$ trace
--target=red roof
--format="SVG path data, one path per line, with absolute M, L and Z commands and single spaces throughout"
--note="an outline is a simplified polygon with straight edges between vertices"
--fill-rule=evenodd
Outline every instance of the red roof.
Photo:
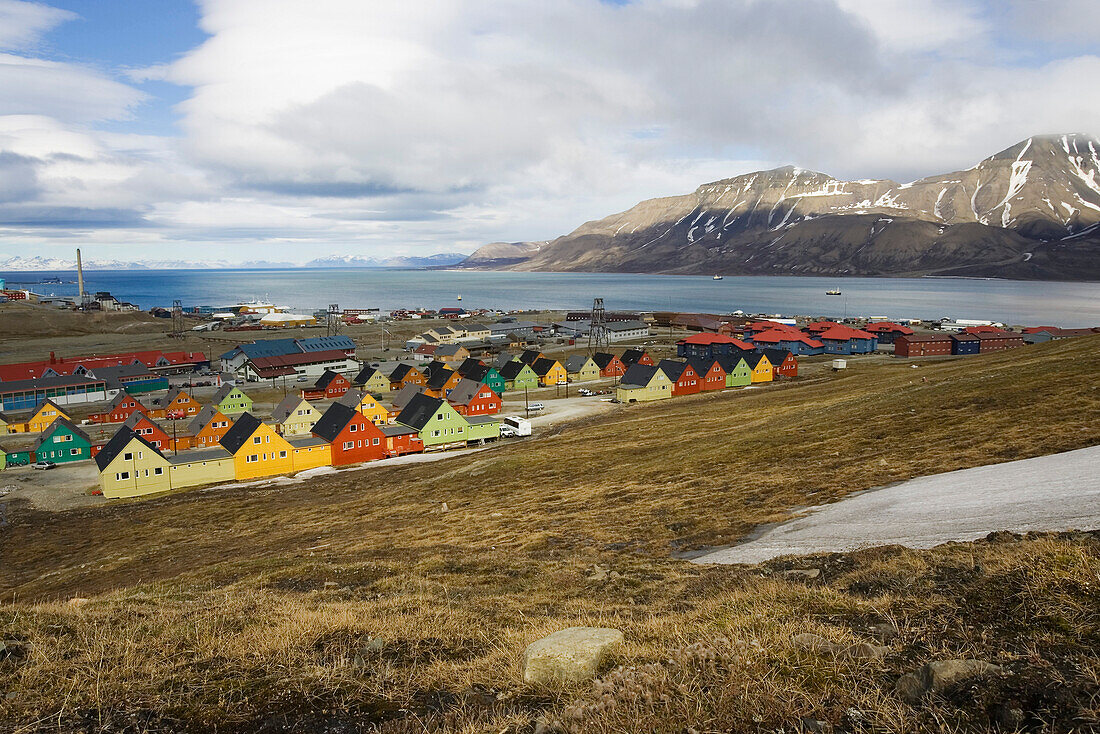
M 259 377 L 266 379 L 283 376 L 295 375 L 298 372 L 292 367 L 272 367 L 268 368 L 260 368 L 256 369 L 256 372 Z
M 772 329 L 755 335 L 751 338 L 754 342 L 767 343 L 779 343 L 783 341 L 792 342 L 800 342 L 812 348 L 824 347 L 823 343 L 806 335 L 798 331 L 791 331 L 776 329 Z
M 864 330 L 871 333 L 896 332 L 906 335 L 910 335 L 914 333 L 912 329 L 908 327 L 891 322 L 885 321 L 881 322 L 871 323 L 864 327 Z
M 835 327 L 842 326 L 842 325 L 836 322 L 828 321 L 820 321 L 818 322 L 814 322 L 806 325 L 805 330 L 811 332 L 822 332 Z
M 778 329 L 788 331 L 798 331 L 798 329 L 792 325 L 766 320 L 750 323 L 746 328 L 753 331 L 763 331 L 771 329 Z
M 706 333 L 698 333 L 678 341 L 677 344 L 707 345 L 720 344 L 728 344 L 733 345 L 740 349 L 752 350 L 752 345 L 740 340 L 722 334 Z
M 992 326 L 983 325 L 979 326 L 973 326 L 963 329 L 962 333 L 977 335 L 986 334 L 995 334 L 1004 335 L 1014 333 Z
M 156 367 L 162 359 L 172 366 L 195 364 L 207 361 L 204 352 L 165 352 L 158 350 L 143 351 L 56 359 L 0 365 L 0 381 L 41 378 L 46 371 L 51 369 L 59 375 L 65 376 L 72 375 L 80 365 L 89 370 L 101 367 L 124 365 L 139 363 L 149 368 Z
M 840 325 L 836 325 L 817 335 L 819 339 L 839 341 L 845 341 L 851 339 L 871 339 L 876 337 L 865 331 Z
M 251 360 L 251 364 L 257 372 L 275 367 L 291 367 L 299 365 L 342 360 L 349 359 L 343 350 L 324 350 L 322 351 L 255 358 Z
M 1059 327 L 1049 326 L 1038 326 L 1034 327 L 1026 327 L 1022 329 L 1022 333 L 1027 334 L 1039 333 L 1040 332 L 1045 331 L 1053 333 L 1059 330 Z

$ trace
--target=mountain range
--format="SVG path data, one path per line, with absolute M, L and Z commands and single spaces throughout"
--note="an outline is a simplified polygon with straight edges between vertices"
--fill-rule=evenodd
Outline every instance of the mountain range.
M 704 184 L 690 194 L 646 200 L 623 212 L 584 224 L 568 234 L 545 243 L 494 243 L 477 250 L 463 265 L 467 267 L 495 267 L 519 270 L 754 275 L 904 276 L 928 275 L 1083 280 L 1100 279 L 1100 139 L 1084 134 L 1034 136 L 985 159 L 967 170 L 927 177 L 908 183 L 870 179 L 846 181 L 791 165 Z

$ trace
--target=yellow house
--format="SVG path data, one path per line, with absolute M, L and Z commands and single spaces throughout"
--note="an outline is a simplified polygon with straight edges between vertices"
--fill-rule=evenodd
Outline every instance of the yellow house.
M 538 376 L 540 384 L 544 386 L 552 386 L 566 383 L 568 374 L 565 368 L 556 360 L 545 358 L 538 358 L 530 366 Z
M 272 414 L 273 420 L 279 433 L 284 436 L 309 435 L 322 413 L 299 395 L 288 395 L 277 405 Z
M 249 412 L 241 415 L 222 439 L 221 446 L 234 457 L 235 478 L 241 480 L 292 473 L 294 469 L 293 449 L 290 443 L 276 432 L 272 426 L 265 424 Z
M 357 411 L 378 426 L 386 425 L 390 417 L 389 411 L 384 407 L 368 392 L 360 392 L 352 390 L 336 401 Z
M 296 436 L 286 439 L 292 448 L 293 471 L 299 471 L 324 466 L 330 466 L 332 462 L 331 444 L 317 436 L 310 435 L 308 436 Z
M 386 393 L 390 388 L 390 382 L 387 376 L 375 368 L 366 365 L 352 382 L 358 388 L 367 392 L 380 393 Z
M 135 497 L 189 487 L 229 482 L 235 479 L 234 457 L 222 448 L 182 452 L 169 458 L 128 427 L 122 427 L 94 458 L 100 473 L 100 486 L 104 496 L 109 499 Z
M 53 422 L 59 418 L 71 420 L 70 416 L 49 399 L 38 405 L 29 419 L 24 425 L 13 424 L 8 427 L 15 433 L 21 428 L 24 432 L 35 433 L 40 433 L 46 430 Z
M 751 383 L 774 381 L 773 366 L 764 354 L 756 354 L 750 353 L 745 355 L 748 362 L 751 368 Z
M 594 362 L 592 358 L 585 355 L 575 355 L 568 358 L 565 364 L 566 371 L 574 382 L 580 382 L 597 380 L 601 377 L 599 366 Z
M 231 482 L 236 478 L 234 457 L 225 449 L 218 447 L 199 450 L 184 451 L 169 457 L 171 488 L 175 489 Z
M 630 403 L 647 402 L 672 398 L 672 382 L 664 372 L 656 366 L 650 365 L 635 364 L 630 366 L 622 377 L 616 392 L 617 399 L 622 403 Z

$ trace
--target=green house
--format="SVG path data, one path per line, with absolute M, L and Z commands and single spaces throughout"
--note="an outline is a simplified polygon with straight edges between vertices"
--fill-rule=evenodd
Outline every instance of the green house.
M 751 382 L 752 368 L 743 356 L 735 355 L 721 355 L 716 358 L 722 368 L 726 373 L 725 387 L 749 386 Z
M 514 361 L 504 365 L 499 371 L 505 382 L 506 390 L 515 390 L 534 389 L 540 386 L 538 374 L 528 365 L 522 362 Z
M 481 380 L 482 384 L 487 386 L 499 395 L 503 394 L 507 388 L 505 379 L 495 367 L 489 367 L 484 376 Z
M 417 431 L 426 451 L 462 447 L 466 445 L 469 427 L 467 421 L 446 400 L 418 393 L 412 396 L 395 419 L 396 423 L 412 428 Z
M 212 401 L 219 411 L 228 416 L 253 411 L 253 400 L 236 386 L 224 383 L 215 394 Z
M 483 443 L 494 441 L 500 437 L 500 430 L 502 423 L 500 416 L 491 415 L 487 416 L 465 416 L 468 425 L 467 430 L 467 439 L 468 443 Z
M 58 418 L 43 432 L 33 450 L 35 461 L 51 461 L 55 463 L 65 463 L 91 459 L 91 438 L 68 420 L 63 418 Z

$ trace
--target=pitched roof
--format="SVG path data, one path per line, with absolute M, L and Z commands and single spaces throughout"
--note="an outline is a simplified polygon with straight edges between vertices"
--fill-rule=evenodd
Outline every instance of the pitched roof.
M 382 426 L 378 426 L 384 435 L 389 436 L 409 435 L 417 433 L 417 429 L 408 426 L 395 424 L 390 424 Z
M 358 416 L 363 417 L 355 409 L 339 402 L 335 402 L 329 406 L 313 427 L 312 433 L 332 443 L 345 427 Z
M 314 351 L 307 353 L 297 353 L 252 359 L 251 364 L 257 371 L 269 368 L 282 368 L 344 360 L 349 359 L 343 350 L 328 350 L 326 351 Z
M 571 355 L 566 361 L 564 366 L 567 372 L 572 373 L 578 372 L 589 362 L 589 358 L 584 355 Z
M 412 397 L 396 418 L 396 422 L 412 427 L 421 431 L 428 422 L 440 409 L 446 402 L 442 399 L 419 393 Z
M 435 356 L 453 356 L 457 354 L 461 351 L 468 351 L 464 346 L 460 345 L 451 344 L 449 345 L 441 345 L 437 347 L 434 353 Z
M 326 369 L 324 373 L 318 378 L 313 387 L 318 390 L 322 390 L 327 389 L 332 382 L 337 378 L 341 376 L 332 370 Z
M 735 353 L 730 355 L 718 355 L 716 359 L 723 370 L 728 374 L 736 370 L 742 361 L 745 361 L 746 367 L 749 367 L 747 360 L 745 360 L 743 353 Z
M 395 408 L 399 410 L 405 407 L 414 395 L 421 394 L 425 391 L 425 387 L 413 383 L 409 383 L 393 394 L 391 401 Z
M 649 384 L 659 369 L 657 366 L 640 364 L 634 364 L 627 369 L 620 381 L 620 385 L 625 386 L 634 386 L 643 387 Z
M 530 366 L 522 362 L 514 361 L 506 364 L 498 370 L 505 380 L 514 380 L 524 368 L 528 368 Z
M 122 426 L 133 429 L 142 421 L 147 421 L 155 427 L 163 431 L 165 430 L 158 424 L 143 413 L 139 411 L 134 411 L 122 424 Z
M 535 372 L 535 373 L 541 377 L 545 376 L 554 366 L 558 364 L 557 360 L 549 358 L 540 358 L 530 365 Z
M 680 377 L 684 370 L 689 363 L 680 361 L 668 359 L 664 359 L 659 362 L 657 366 L 672 382 L 676 382 Z
M 607 353 L 597 352 L 592 357 L 593 360 L 601 370 L 606 369 L 611 362 L 616 359 L 615 355 Z
M 829 328 L 816 336 L 820 340 L 844 341 L 852 339 L 870 339 L 875 338 L 875 335 L 862 330 L 856 329 L 841 325 L 837 325 Z
M 299 395 L 291 394 L 287 394 L 274 409 L 272 413 L 272 417 L 273 421 L 280 424 L 285 422 L 298 408 L 304 402 L 309 403 Z M 200 416 L 205 412 L 206 408 L 200 412 Z M 207 406 L 208 409 L 214 406 Z M 201 425 L 205 426 L 205 422 Z
M 442 369 L 435 369 L 429 376 L 427 382 L 428 389 L 437 390 L 442 389 L 452 377 L 456 373 L 452 370 L 446 368 Z
M 16 392 L 23 392 L 41 390 L 51 388 L 64 387 L 99 386 L 106 387 L 106 382 L 101 379 L 90 379 L 85 377 L 69 376 L 59 376 L 55 377 L 46 377 L 31 379 L 24 379 L 5 381 L 0 381 L 0 394 L 8 394 Z
M 627 320 L 625 321 L 612 321 L 604 324 L 605 328 L 610 332 L 629 331 L 644 329 L 649 330 L 649 325 L 644 322 L 636 320 Z
M 128 377 L 157 377 L 144 364 L 131 364 L 110 366 L 96 367 L 88 373 L 92 376 L 103 380 L 113 387 L 121 385 L 120 379 Z
M 791 352 L 787 350 L 765 348 L 767 349 L 762 350 L 764 355 L 768 358 L 769 362 L 774 366 L 780 366 L 791 354 Z
M 181 395 L 187 396 L 190 400 L 195 400 L 191 395 L 181 388 L 177 387 L 166 394 L 166 396 L 155 402 L 159 405 L 167 406 L 175 400 Z
M 891 322 L 886 321 L 869 323 L 864 327 L 864 331 L 871 333 L 896 332 L 905 335 L 913 334 L 914 332 L 911 328 Z
M 163 454 L 149 442 L 137 434 L 131 429 L 125 426 L 120 428 L 96 455 L 94 459 L 99 470 L 104 471 L 117 456 L 122 453 L 124 448 L 135 438 L 148 449 L 163 458 Z
M 721 365 L 716 358 L 707 358 L 694 356 L 696 357 L 688 357 L 686 361 L 699 376 L 703 377 L 709 372 L 716 363 L 717 363 L 721 369 Z
M 210 447 L 202 450 L 189 450 L 175 455 L 164 457 L 173 465 L 187 464 L 199 462 L 231 458 L 231 454 L 223 448 L 217 447 Z
M 361 385 L 365 384 L 373 378 L 378 373 L 377 369 L 368 365 L 363 367 L 363 368 L 352 382 L 357 385 Z
M 644 349 L 625 349 L 619 360 L 628 366 L 637 362 L 644 357 L 646 353 Z
M 220 441 L 221 446 L 234 455 L 239 450 L 262 424 L 261 420 L 249 412 L 245 412 L 237 418 L 235 423 L 226 433 Z
M 46 442 L 47 438 L 51 436 L 57 428 L 61 427 L 65 428 L 74 435 L 84 440 L 90 445 L 92 441 L 88 434 L 67 419 L 58 416 L 41 434 L 38 441 L 35 445 L 35 450 Z M 133 414 L 142 417 L 140 413 Z
M 979 336 L 972 334 L 960 333 L 950 335 L 950 338 L 955 341 L 961 341 L 980 342 Z
M 513 359 L 514 355 L 506 351 L 500 353 L 494 362 L 494 366 L 499 370 L 505 365 L 514 360 Z
M 699 345 L 707 346 L 717 344 L 728 344 L 736 346 L 739 348 L 748 348 L 746 342 L 722 334 L 706 333 L 698 333 L 677 341 L 678 345 L 682 344 Z
M 448 401 L 453 404 L 467 405 L 479 394 L 484 390 L 492 391 L 491 389 L 479 382 L 463 378 L 451 391 L 447 397 Z
M 235 385 L 228 383 L 223 383 L 215 393 L 211 401 L 216 404 L 221 403 L 236 387 Z
M 441 371 L 449 372 L 453 370 L 443 362 L 438 360 L 434 360 L 421 369 L 422 374 L 429 378 L 434 374 Z
M 407 364 L 402 363 L 397 365 L 397 366 L 390 375 L 389 378 L 391 382 L 399 382 L 405 379 L 407 374 L 416 369 L 412 366 Z
M 765 359 L 765 355 L 761 352 L 742 352 L 741 355 L 744 358 L 751 369 L 755 370 L 759 364 L 761 360 Z M 770 359 L 768 361 L 770 364 Z
M 528 364 L 533 364 L 540 356 L 541 352 L 538 350 L 532 350 L 528 349 L 523 351 L 519 357 L 519 361 Z
M 490 368 L 489 366 L 484 364 L 478 360 L 473 358 L 466 358 L 456 370 L 459 374 L 468 379 L 480 381 L 484 379 Z

